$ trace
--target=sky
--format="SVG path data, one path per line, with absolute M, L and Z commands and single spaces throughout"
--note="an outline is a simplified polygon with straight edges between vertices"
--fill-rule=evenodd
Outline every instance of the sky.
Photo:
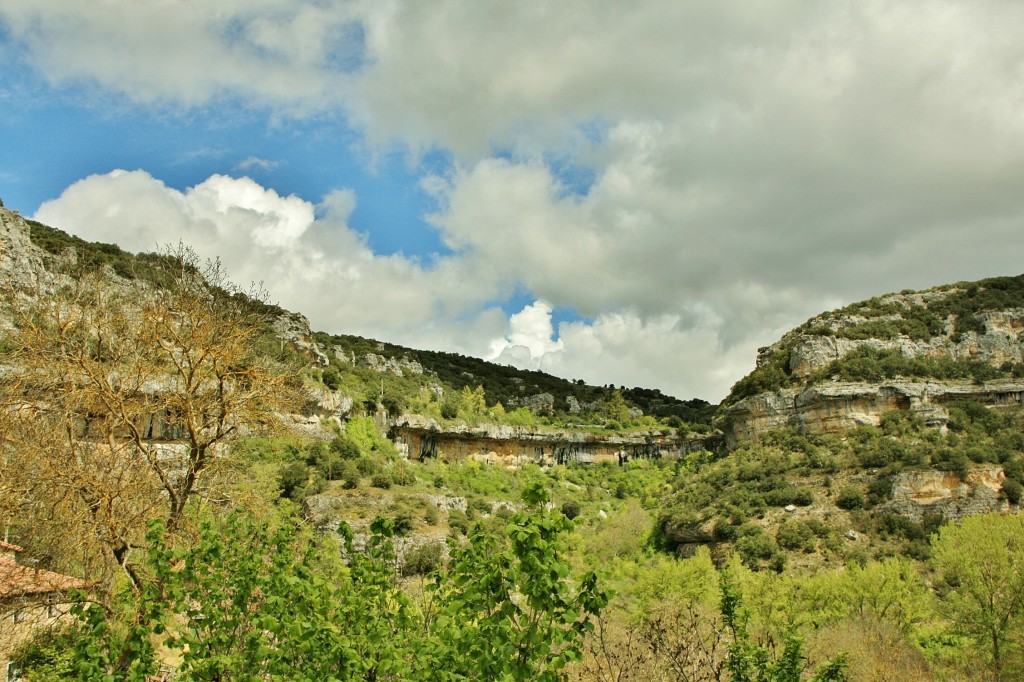
M 85 238 L 146 252 L 183 241 L 205 257 L 219 257 L 237 283 L 262 282 L 272 301 L 308 316 L 314 329 L 466 354 L 601 385 L 657 388 L 673 396 L 718 402 L 755 364 L 757 350 L 819 312 L 892 291 L 1024 272 L 1024 3 L 1002 0 L 766 1 L 454 0 L 0 0 L 0 195 L 7 207 Z

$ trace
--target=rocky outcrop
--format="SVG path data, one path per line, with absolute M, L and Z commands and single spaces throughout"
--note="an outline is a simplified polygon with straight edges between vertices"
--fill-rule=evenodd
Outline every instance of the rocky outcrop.
M 519 407 L 525 407 L 535 414 L 542 415 L 549 415 L 553 413 L 555 400 L 553 395 L 546 392 L 520 398 L 514 398 L 509 400 L 509 406 L 514 408 Z
M 583 463 L 612 462 L 621 463 L 636 459 L 675 459 L 698 450 L 717 448 L 719 435 L 675 434 L 658 432 L 613 434 L 563 429 L 536 428 L 490 424 L 471 426 L 461 422 L 443 425 L 418 415 L 403 415 L 392 429 L 392 435 L 400 450 L 413 459 L 443 458 L 449 460 L 474 459 L 507 466 L 516 466 L 527 463 L 548 464 L 575 462 Z
M 1024 381 L 1004 381 L 979 384 L 968 382 L 925 382 L 896 381 L 877 384 L 836 382 L 761 394 L 739 401 L 728 409 L 719 425 L 730 448 L 744 440 L 757 440 L 760 434 L 772 429 L 788 427 L 811 433 L 836 433 L 862 425 L 878 425 L 884 413 L 896 410 L 912 410 L 921 416 L 928 425 L 941 428 L 948 422 L 949 414 L 946 405 L 953 401 L 968 400 L 994 407 L 1005 406 L 1020 406 L 1024 400 Z
M 407 358 L 394 358 L 372 353 L 368 353 L 359 357 L 355 362 L 357 366 L 381 373 L 390 373 L 399 377 L 406 375 L 422 375 L 424 370 L 420 362 Z
M 327 367 L 330 363 L 329 358 L 324 354 L 313 339 L 308 318 L 298 313 L 286 312 L 274 318 L 271 322 L 275 335 L 284 342 L 289 343 L 301 354 L 309 358 L 318 365 Z
M 18 292 L 30 291 L 36 286 L 39 274 L 45 272 L 43 261 L 43 252 L 31 243 L 29 225 L 17 212 L 0 208 L 0 287 L 10 287 Z
M 1024 339 L 1021 334 L 1024 329 L 1024 307 L 1007 310 L 982 313 L 978 315 L 986 330 L 983 334 L 972 331 L 963 334 L 955 341 L 952 334 L 935 336 L 925 340 L 916 340 L 905 337 L 885 340 L 877 339 L 857 340 L 828 335 L 803 335 L 798 337 L 789 349 L 788 366 L 792 375 L 800 379 L 806 379 L 815 371 L 861 347 L 868 347 L 878 350 L 897 350 L 907 357 L 926 356 L 948 358 L 954 360 L 979 360 L 997 366 L 1007 362 L 1016 363 L 1024 361 Z M 781 351 L 776 345 L 761 352 L 766 355 Z
M 999 496 L 1006 478 L 1001 466 L 980 466 L 972 469 L 964 481 L 956 473 L 936 471 L 920 471 L 899 473 L 895 478 L 890 500 L 884 505 L 883 510 L 905 516 L 919 522 L 927 515 L 939 516 L 947 520 L 958 520 L 970 515 L 998 511 L 1007 511 L 1010 504 Z
M 913 410 L 930 425 L 941 428 L 949 421 L 945 404 L 955 400 L 970 400 L 991 406 L 1020 405 L 1024 384 L 1019 372 L 1024 365 L 1024 284 L 1019 277 L 986 280 L 918 292 L 892 294 L 819 315 L 759 352 L 752 385 L 785 385 L 789 387 L 745 397 L 728 406 L 718 424 L 730 447 L 773 428 L 792 427 L 808 432 L 838 432 L 864 424 L 878 424 L 883 413 L 894 410 Z M 847 368 L 841 363 L 826 372 L 820 371 L 861 349 L 898 353 L 908 359 L 929 359 L 933 365 L 907 363 L 907 368 L 937 367 L 948 373 L 944 376 L 1004 377 L 983 383 L 897 377 L 876 383 L 854 383 L 837 380 Z M 990 374 L 976 372 L 979 362 L 995 368 Z M 886 355 L 861 353 L 856 361 Z M 958 374 L 948 372 L 950 367 L 958 367 Z

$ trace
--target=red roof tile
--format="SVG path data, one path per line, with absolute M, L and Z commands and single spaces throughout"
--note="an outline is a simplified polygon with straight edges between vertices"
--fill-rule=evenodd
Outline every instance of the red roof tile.
M 86 582 L 74 577 L 42 569 L 37 569 L 23 566 L 9 559 L 0 558 L 0 599 L 15 597 L 37 595 L 60 592 L 72 589 L 82 589 L 86 587 Z

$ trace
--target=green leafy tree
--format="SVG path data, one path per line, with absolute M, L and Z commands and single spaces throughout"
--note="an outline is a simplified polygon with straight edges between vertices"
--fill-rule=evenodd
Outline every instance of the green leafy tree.
M 782 651 L 778 652 L 767 646 L 755 642 L 749 633 L 749 616 L 744 607 L 740 588 L 723 572 L 720 576 L 720 584 L 722 595 L 720 606 L 722 617 L 731 638 L 726 666 L 733 682 L 801 682 L 806 664 L 802 651 L 803 644 L 793 625 L 786 629 Z M 847 666 L 845 656 L 841 655 L 821 665 L 813 676 L 814 682 L 839 682 L 846 679 L 845 671 Z
M 960 523 L 943 526 L 934 540 L 932 548 L 933 564 L 952 588 L 944 599 L 944 605 L 957 627 L 972 637 L 987 651 L 992 679 L 999 681 L 1020 678 L 1007 676 L 1007 669 L 1013 664 L 1020 665 L 1021 631 L 1024 626 L 1024 516 L 1016 515 L 984 514 L 965 518 Z
M 431 640 L 422 660 L 433 670 L 445 670 L 447 679 L 530 680 L 558 680 L 565 665 L 580 658 L 584 634 L 594 629 L 591 620 L 607 603 L 607 595 L 598 587 L 595 574 L 587 573 L 573 590 L 566 581 L 571 567 L 564 557 L 565 548 L 561 536 L 572 529 L 572 523 L 559 512 L 547 508 L 548 496 L 541 484 L 534 484 L 525 491 L 522 497 L 531 510 L 515 513 L 509 520 L 504 534 L 489 534 L 474 530 L 468 544 L 454 549 L 448 573 L 434 585 L 437 613 L 431 624 Z

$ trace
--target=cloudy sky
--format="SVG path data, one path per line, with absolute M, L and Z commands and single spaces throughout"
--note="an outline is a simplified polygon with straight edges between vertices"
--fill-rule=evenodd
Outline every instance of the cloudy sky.
M 352 0 L 0 0 L 0 195 L 8 207 L 81 236 L 144 251 L 183 239 L 205 256 L 220 256 L 238 282 L 263 281 L 276 302 L 306 314 L 318 329 L 473 355 L 600 384 L 655 387 L 678 397 L 718 401 L 754 364 L 757 349 L 822 310 L 890 291 L 1024 272 L 1024 3 L 1001 0 L 715 1 Z

